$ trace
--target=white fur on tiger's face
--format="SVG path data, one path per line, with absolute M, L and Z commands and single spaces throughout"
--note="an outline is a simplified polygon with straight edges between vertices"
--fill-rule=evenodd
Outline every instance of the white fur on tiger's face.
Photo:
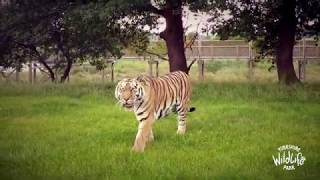
M 133 110 L 134 105 L 141 102 L 144 94 L 144 90 L 141 84 L 135 79 L 131 79 L 125 78 L 127 79 L 124 79 L 119 82 L 118 83 L 116 87 L 115 94 L 116 99 L 118 100 L 121 106 L 129 110 Z

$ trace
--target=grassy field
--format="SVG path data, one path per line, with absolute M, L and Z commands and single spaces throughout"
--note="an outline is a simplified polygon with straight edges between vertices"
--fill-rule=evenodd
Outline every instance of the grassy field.
M 234 83 L 245 82 L 269 83 L 271 82 L 276 83 L 278 79 L 277 78 L 277 73 L 274 67 L 270 72 L 268 70 L 272 63 L 266 61 L 262 61 L 255 64 L 253 78 L 252 82 L 247 79 L 248 73 L 248 66 L 246 61 L 229 60 L 212 60 L 205 62 L 205 81 L 210 82 L 236 82 Z M 138 74 L 148 74 L 149 67 L 147 62 L 141 61 L 120 60 L 115 63 L 115 79 L 119 80 L 126 76 L 132 77 Z M 97 72 L 94 67 L 80 67 L 75 67 L 72 73 L 70 81 L 75 83 L 86 81 L 97 82 L 101 82 L 102 72 Z M 306 65 L 306 77 L 305 82 L 314 83 L 320 83 L 320 65 L 319 61 L 314 61 L 316 62 L 311 62 Z M 162 60 L 159 64 L 159 74 L 162 75 L 168 73 L 169 65 L 168 67 L 168 62 Z M 191 67 L 191 76 L 194 81 L 198 80 L 198 71 L 197 62 Z M 105 71 L 106 75 L 106 81 L 110 81 L 110 69 L 108 66 Z M 295 61 L 294 65 L 297 73 L 297 64 Z
M 307 84 L 302 87 L 283 88 L 273 83 L 266 84 L 262 83 L 253 84 L 249 83 L 216 82 L 194 83 L 193 104 L 198 110 L 189 115 L 188 131 L 185 136 L 176 136 L 176 116 L 172 115 L 156 123 L 154 127 L 155 141 L 146 147 L 146 153 L 138 154 L 131 151 L 131 147 L 135 136 L 137 124 L 132 113 L 123 110 L 117 106 L 113 95 L 114 85 L 110 84 L 84 83 L 71 83 L 63 85 L 45 84 L 32 86 L 25 84 L 1 84 L 0 93 L 0 179 L 183 179 L 320 179 L 320 83 Z M 281 166 L 276 167 L 273 162 L 272 155 L 276 155 L 278 147 L 286 144 L 294 144 L 299 146 L 307 160 L 303 166 L 298 167 L 293 171 L 284 171 Z

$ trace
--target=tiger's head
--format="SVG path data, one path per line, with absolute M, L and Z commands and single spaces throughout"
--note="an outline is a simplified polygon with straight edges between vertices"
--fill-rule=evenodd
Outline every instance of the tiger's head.
M 121 106 L 129 110 L 132 110 L 135 104 L 138 104 L 142 102 L 145 94 L 143 83 L 137 79 L 132 79 L 126 78 L 120 81 L 119 81 L 115 89 L 115 96 Z

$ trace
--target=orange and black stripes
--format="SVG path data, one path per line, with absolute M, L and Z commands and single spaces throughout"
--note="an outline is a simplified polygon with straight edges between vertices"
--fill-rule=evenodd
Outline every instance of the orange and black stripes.
M 158 119 L 167 115 L 174 110 L 176 110 L 179 116 L 179 120 L 185 121 L 185 115 L 188 110 L 188 105 L 190 98 L 191 92 L 191 88 L 190 81 L 188 75 L 181 71 L 177 71 L 164 76 L 158 78 L 142 77 L 137 78 L 137 79 L 145 82 L 145 86 L 149 86 L 151 88 L 149 93 L 149 100 L 153 99 L 153 103 L 144 98 L 143 106 L 140 106 L 135 109 L 135 112 L 138 120 L 141 121 L 148 119 L 146 113 L 153 113 L 154 119 Z
M 196 110 L 193 108 L 189 108 L 189 104 L 191 93 L 191 85 L 189 77 L 187 74 L 181 71 L 176 71 L 161 77 L 154 78 L 146 76 L 142 76 L 132 79 L 124 79 L 116 85 L 115 96 L 121 105 L 127 109 L 133 110 L 139 123 L 138 133 L 137 134 L 133 149 L 137 151 L 143 151 L 146 141 L 146 139 L 153 139 L 152 123 L 156 120 L 167 115 L 174 110 L 178 115 L 178 127 L 177 134 L 184 134 L 186 130 L 186 118 L 187 112 Z

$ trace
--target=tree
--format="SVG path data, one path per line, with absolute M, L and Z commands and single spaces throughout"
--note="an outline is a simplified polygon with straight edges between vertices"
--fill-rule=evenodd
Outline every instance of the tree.
M 211 27 L 212 33 L 218 33 L 224 40 L 231 36 L 235 36 L 239 35 L 248 39 L 257 41 L 262 55 L 275 55 L 279 82 L 285 84 L 291 84 L 299 82 L 294 70 L 293 63 L 293 48 L 295 41 L 308 33 L 309 37 L 311 35 L 319 36 L 320 28 L 320 1 L 316 0 L 310 0 L 306 1 L 302 0 L 275 0 L 253 1 L 239 0 L 241 1 L 204 1 L 197 5 L 198 9 L 209 12 L 212 17 L 209 22 L 215 22 Z
M 51 38 L 49 31 L 54 27 L 53 23 L 53 19 L 60 13 L 55 9 L 51 11 L 49 7 L 53 5 L 53 4 L 47 1 L 41 1 L 37 3 L 30 1 L 31 2 L 19 1 L 12 1 L 1 9 L 0 16 L 1 20 L 0 27 L 0 36 L 5 39 L 9 39 L 6 41 L 2 41 L 0 46 L 6 46 L 7 50 L 1 52 L 1 62 L 13 60 L 24 63 L 28 61 L 34 60 L 38 60 L 47 70 L 47 72 L 52 80 L 55 80 L 55 75 L 52 68 L 46 63 L 47 54 L 53 51 L 50 47 L 54 47 L 51 42 Z M 42 6 L 42 3 L 46 4 L 46 6 Z M 14 55 L 19 54 L 19 57 Z M 40 5 L 38 7 L 35 5 Z
M 182 18 L 182 2 L 179 0 L 175 1 L 171 1 L 167 0 L 165 4 L 165 7 L 160 14 L 165 18 L 166 22 L 166 29 L 162 32 L 160 33 L 160 37 L 165 40 L 167 47 L 169 59 L 170 69 L 171 73 L 172 71 L 181 70 L 187 72 L 187 66 L 186 59 L 184 51 L 184 46 Z
M 52 81 L 54 81 L 58 78 L 56 72 L 61 72 L 60 82 L 64 82 L 68 76 L 74 62 L 77 61 L 91 60 L 97 64 L 102 64 L 97 62 L 114 55 L 120 58 L 122 49 L 138 39 L 146 38 L 146 33 L 136 28 L 135 23 L 120 23 L 121 13 L 115 13 L 113 6 L 109 6 L 108 2 L 96 1 L 50 1 L 46 0 L 38 1 L 29 1 L 17 0 L 12 2 L 1 9 L 0 16 L 0 37 L 5 40 L 0 42 L 0 47 L 7 47 L 1 51 L 0 54 L 2 64 L 11 65 L 15 63 L 9 63 L 12 59 L 24 63 L 28 60 L 36 60 L 42 64 Z M 54 64 L 48 62 L 49 57 L 54 57 Z M 22 53 L 23 55 L 15 56 Z
M 46 0 L 36 1 L 31 1 L 15 0 L 10 5 L 10 10 L 5 13 L 1 14 L 7 21 L 2 22 L 0 27 L 2 36 L 7 36 L 22 43 L 25 48 L 30 48 L 35 50 L 40 62 L 45 63 L 42 53 L 48 54 L 59 53 L 64 57 L 65 63 L 63 63 L 65 69 L 61 79 L 63 82 L 69 72 L 73 62 L 77 59 L 81 59 L 88 56 L 92 57 L 105 56 L 105 51 L 120 54 L 121 46 L 126 46 L 138 38 L 145 38 L 149 31 L 142 30 L 147 25 L 152 29 L 156 27 L 157 19 L 161 16 L 166 19 L 166 29 L 160 33 L 160 37 L 164 39 L 166 44 L 169 59 L 170 71 L 182 70 L 188 73 L 188 69 L 184 49 L 184 36 L 182 20 L 182 7 L 194 5 L 193 1 L 171 0 L 100 0 L 88 1 L 84 0 L 78 1 L 50 1 Z M 84 48 L 89 43 L 91 48 Z M 50 66 L 46 66 L 49 72 Z M 145 44 L 149 41 L 143 41 Z M 146 49 L 145 45 L 141 46 Z
M 15 70 L 19 72 L 22 67 L 21 64 L 25 63 L 25 56 L 24 56 L 26 53 L 24 48 L 20 48 L 13 43 L 10 43 L 10 39 L 7 37 L 0 37 L 0 71 L 1 75 L 5 78 L 8 78 Z M 6 72 L 9 70 L 11 70 L 11 72 L 6 76 Z
M 114 7 L 117 7 L 119 13 L 121 12 L 132 21 L 137 22 L 136 26 L 141 26 L 150 25 L 151 29 L 155 27 L 157 23 L 157 18 L 161 17 L 165 18 L 166 23 L 166 27 L 164 31 L 159 34 L 161 38 L 165 41 L 169 58 L 169 62 L 170 72 L 179 70 L 187 72 L 190 66 L 188 68 L 187 65 L 186 58 L 184 48 L 184 34 L 182 20 L 182 7 L 191 5 L 191 1 L 173 0 L 157 0 L 153 1 L 147 0 L 123 0 L 121 1 L 114 1 Z

